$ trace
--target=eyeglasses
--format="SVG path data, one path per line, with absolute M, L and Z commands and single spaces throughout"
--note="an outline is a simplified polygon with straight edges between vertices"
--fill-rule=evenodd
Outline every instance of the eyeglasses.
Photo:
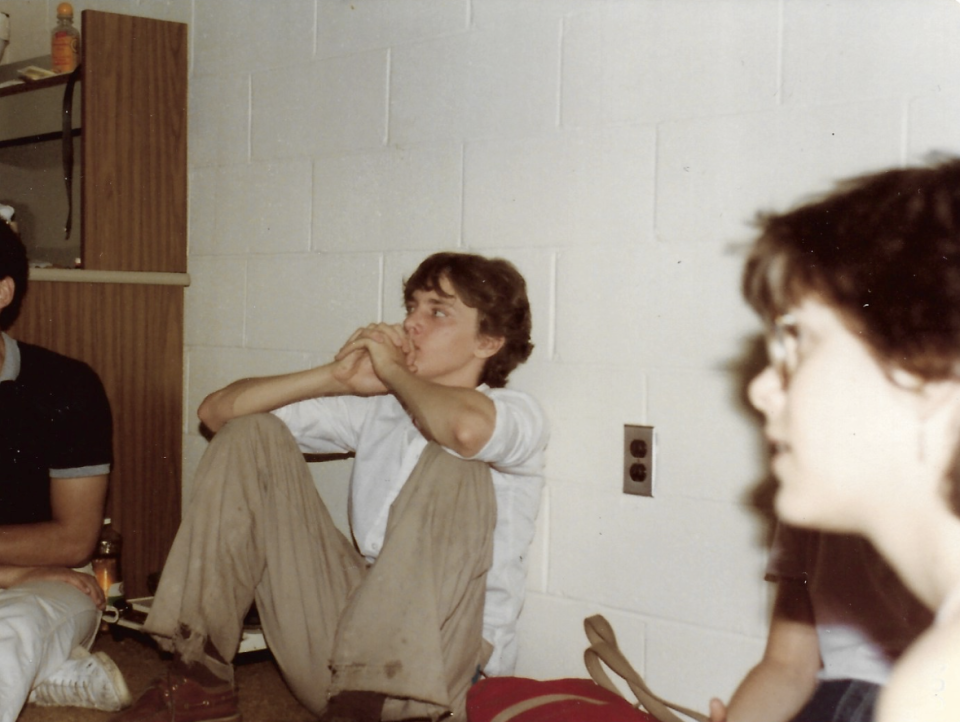
M 799 327 L 795 317 L 790 314 L 784 314 L 775 318 L 767 335 L 766 340 L 769 363 L 778 376 L 782 386 L 785 390 L 796 371 L 799 361 Z

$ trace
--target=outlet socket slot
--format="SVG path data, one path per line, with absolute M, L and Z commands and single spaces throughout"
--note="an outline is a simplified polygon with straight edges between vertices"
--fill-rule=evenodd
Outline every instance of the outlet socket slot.
M 652 497 L 655 474 L 656 448 L 654 426 L 624 424 L 623 461 L 623 493 L 628 494 Z

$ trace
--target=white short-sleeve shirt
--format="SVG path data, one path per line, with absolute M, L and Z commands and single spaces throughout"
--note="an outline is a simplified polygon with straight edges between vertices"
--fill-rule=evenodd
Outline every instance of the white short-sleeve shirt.
M 484 637 L 495 648 L 484 672 L 493 675 L 511 674 L 517 658 L 516 626 L 523 600 L 526 576 L 526 555 L 534 534 L 543 483 L 543 456 L 548 436 L 547 421 L 538 403 L 529 395 L 519 391 L 482 386 L 477 389 L 489 397 L 496 407 L 496 424 L 491 438 L 474 458 L 490 465 L 497 503 L 497 521 L 494 534 L 493 565 L 488 573 L 484 615 Z M 310 399 L 283 407 L 274 412 L 289 428 L 304 453 L 355 452 L 350 486 L 349 513 L 354 537 L 361 553 L 371 562 L 376 559 L 383 545 L 390 508 L 428 443 L 394 395 L 366 397 L 345 396 Z

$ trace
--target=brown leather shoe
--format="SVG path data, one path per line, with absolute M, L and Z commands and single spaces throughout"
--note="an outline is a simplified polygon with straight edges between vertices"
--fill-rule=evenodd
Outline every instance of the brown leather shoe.
M 130 708 L 111 718 L 109 722 L 241 722 L 237 696 L 233 686 L 226 682 L 213 686 L 203 686 L 198 681 L 170 670 L 166 676 L 156 679 Z
M 366 691 L 342 691 L 330 699 L 318 722 L 379 722 L 386 697 L 384 694 Z

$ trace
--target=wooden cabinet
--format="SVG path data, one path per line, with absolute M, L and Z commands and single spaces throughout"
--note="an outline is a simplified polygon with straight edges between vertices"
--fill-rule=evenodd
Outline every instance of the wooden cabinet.
M 187 197 L 187 30 L 183 24 L 87 10 L 83 12 L 82 78 L 78 86 L 82 99 L 80 186 L 82 269 L 34 269 L 21 316 L 11 332 L 15 338 L 36 343 L 87 361 L 101 376 L 113 409 L 115 458 L 107 512 L 124 538 L 123 569 L 128 597 L 147 594 L 147 575 L 161 570 L 180 519 L 183 370 L 183 290 L 188 281 L 186 271 Z M 4 112 L 4 94 L 23 94 L 31 89 L 0 90 L 0 117 Z
M 186 172 L 187 134 L 187 38 L 186 25 L 101 12 L 83 11 L 82 154 L 83 268 L 104 270 L 186 272 L 187 176 Z

